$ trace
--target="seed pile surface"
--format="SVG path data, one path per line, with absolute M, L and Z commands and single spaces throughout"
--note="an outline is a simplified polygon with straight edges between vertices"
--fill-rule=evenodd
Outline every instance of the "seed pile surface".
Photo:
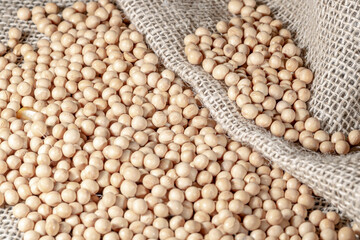
M 58 15 L 59 8 L 53 3 L 31 9 L 21 8 L 18 15 L 24 20 L 31 18 L 39 30 L 51 39 L 39 39 L 36 50 L 28 44 L 19 43 L 21 32 L 15 29 L 11 29 L 10 40 L 15 43 L 7 54 L 5 45 L 0 46 L 4 56 L 0 57 L 0 140 L 0 205 L 7 204 L 13 206 L 13 215 L 19 219 L 18 228 L 23 234 L 24 240 L 49 240 L 190 239 L 228 240 L 237 239 L 267 239 L 296 240 L 300 239 L 349 240 L 355 239 L 354 231 L 346 226 L 338 230 L 339 215 L 333 212 L 310 211 L 314 204 L 314 198 L 309 188 L 275 166 L 270 166 L 264 158 L 249 148 L 227 138 L 219 125 L 210 118 L 208 109 L 201 107 L 197 98 L 172 71 L 160 68 L 157 56 L 148 49 L 141 34 L 121 16 L 121 12 L 106 0 L 86 4 L 78 2 L 63 10 L 62 17 Z M 21 66 L 16 65 L 19 56 L 25 60 Z
M 301 51 L 294 43 L 288 30 L 284 28 L 281 21 L 272 18 L 270 9 L 265 5 L 257 6 L 255 0 L 231 0 L 228 5 L 228 10 L 235 15 L 229 22 L 221 21 L 216 24 L 217 33 L 211 33 L 208 29 L 201 27 L 184 39 L 186 57 L 191 64 L 200 65 L 217 80 L 224 81 L 228 88 L 228 97 L 238 105 L 244 118 L 254 120 L 256 125 L 266 128 L 274 135 L 292 142 L 300 142 L 305 148 L 324 153 L 330 153 L 345 154 L 349 152 L 351 146 L 358 146 L 360 142 L 360 130 L 352 130 L 347 137 L 341 132 L 330 134 L 322 130 L 318 119 L 310 116 L 306 103 L 311 95 L 308 86 L 313 80 L 313 72 L 306 68 L 300 55 Z

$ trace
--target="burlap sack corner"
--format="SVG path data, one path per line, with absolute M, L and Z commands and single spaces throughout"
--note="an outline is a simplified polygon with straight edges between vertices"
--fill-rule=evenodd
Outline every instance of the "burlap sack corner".
M 213 30 L 216 22 L 229 17 L 226 8 L 226 0 L 116 0 L 140 32 L 144 33 L 148 44 L 161 58 L 164 65 L 173 70 L 189 84 L 200 95 L 205 106 L 210 109 L 212 115 L 228 132 L 233 139 L 247 144 L 312 188 L 351 219 L 360 221 L 360 153 L 351 153 L 345 156 L 331 156 L 307 151 L 296 144 L 292 144 L 273 136 L 267 131 L 242 118 L 236 105 L 229 100 L 224 86 L 197 67 L 187 63 L 183 53 L 183 37 L 200 26 L 206 26 Z M 296 42 L 304 49 L 307 62 L 317 75 L 311 90 L 313 94 L 309 106 L 313 115 L 321 119 L 325 129 L 331 132 L 339 130 L 347 132 L 353 129 L 360 129 L 360 13 L 360 3 L 355 0 L 334 1 L 330 0 L 311 0 L 307 1 L 289 0 L 261 0 L 272 8 L 276 17 L 284 21 L 296 35 Z M 16 17 L 16 10 L 22 6 L 31 7 L 45 4 L 43 0 L 0 0 L 0 39 L 3 43 L 7 38 L 7 30 L 11 27 L 16 26 L 24 30 L 28 36 L 25 40 L 33 44 L 42 37 L 31 22 L 19 21 Z M 21 240 L 21 235 L 16 228 L 17 221 L 11 214 L 10 208 L 0 209 L 0 239 Z M 55 0 L 61 6 L 70 6 L 73 0 Z M 316 204 L 324 207 L 322 200 Z

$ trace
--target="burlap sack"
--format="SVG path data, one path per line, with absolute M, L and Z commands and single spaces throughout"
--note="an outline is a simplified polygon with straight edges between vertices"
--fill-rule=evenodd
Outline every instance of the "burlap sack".
M 245 143 L 261 153 L 268 159 L 290 173 L 301 181 L 309 186 L 353 220 L 360 221 L 360 152 L 353 152 L 345 156 L 326 155 L 306 150 L 298 144 L 293 144 L 272 135 L 266 130 L 257 126 L 251 121 L 247 121 L 242 117 L 236 104 L 228 99 L 226 88 L 223 83 L 214 79 L 198 66 L 194 66 L 188 63 L 184 54 L 183 37 L 194 32 L 197 27 L 204 26 L 214 31 L 217 21 L 229 18 L 226 0 L 119 0 L 120 5 L 137 29 L 145 34 L 147 42 L 157 55 L 161 57 L 163 64 L 168 68 L 173 70 L 199 94 L 203 103 L 210 111 L 213 118 L 222 125 L 232 139 Z M 345 132 L 360 127 L 360 21 L 360 3 L 356 0 L 337 1 L 329 0 L 310 0 L 306 1 L 290 0 L 262 0 L 274 10 L 275 17 L 284 21 L 296 35 L 296 43 L 306 51 L 304 55 L 310 68 L 314 71 L 316 77 L 311 87 L 313 95 L 309 104 L 311 113 L 322 121 L 323 127 L 330 132 L 338 130 Z
M 217 20 L 229 18 L 225 0 L 117 0 L 127 15 L 142 33 L 146 34 L 147 43 L 161 58 L 165 66 L 173 70 L 200 95 L 205 106 L 209 108 L 213 117 L 227 130 L 229 136 L 250 146 L 312 188 L 346 215 L 352 219 L 360 221 L 360 153 L 351 153 L 344 157 L 324 155 L 308 151 L 296 144 L 292 144 L 273 136 L 267 131 L 242 118 L 236 105 L 227 99 L 226 88 L 200 68 L 188 64 L 183 53 L 183 37 L 192 32 L 199 26 L 206 26 L 213 30 Z M 306 50 L 305 55 L 307 62 L 317 75 L 312 87 L 313 96 L 309 106 L 312 113 L 322 120 L 323 126 L 329 131 L 341 130 L 345 132 L 355 128 L 359 129 L 360 115 L 359 111 L 360 47 L 359 33 L 360 21 L 360 4 L 355 0 L 334 1 L 330 0 L 311 0 L 307 1 L 289 0 L 264 0 L 274 11 L 274 15 L 285 22 L 296 35 L 296 41 L 300 47 Z M 16 17 L 16 10 L 23 6 L 31 7 L 45 4 L 40 0 L 1 0 L 0 5 L 0 40 L 4 43 L 7 39 L 7 32 L 10 27 L 16 26 L 26 31 L 25 40 L 33 44 L 41 37 L 31 22 L 19 21 Z M 11 215 L 11 209 L 0 209 L 0 239 L 22 239 L 16 228 L 17 221 Z M 69 6 L 73 0 L 56 0 L 60 6 Z M 333 209 L 319 198 L 317 207 Z

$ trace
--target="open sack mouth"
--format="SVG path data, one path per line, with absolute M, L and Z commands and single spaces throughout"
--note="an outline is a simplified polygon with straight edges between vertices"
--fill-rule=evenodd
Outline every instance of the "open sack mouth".
M 356 149 L 360 142 L 358 107 L 359 70 L 347 60 L 358 56 L 359 40 L 352 30 L 360 19 L 359 3 L 349 1 L 353 8 L 330 2 L 269 1 L 269 6 L 250 0 L 183 0 L 119 0 L 114 4 L 106 0 L 82 3 L 65 0 L 55 3 L 5 1 L 0 7 L 0 39 L 0 199 L 0 226 L 0 239 L 48 240 L 149 239 L 323 239 L 355 239 L 360 231 L 359 153 Z M 337 14 L 324 15 L 324 9 L 333 9 L 352 18 L 341 18 L 346 27 L 339 31 Z M 352 35 L 351 45 L 339 41 L 339 33 Z M 285 21 L 291 32 L 275 17 Z M 296 41 L 290 37 L 296 32 Z M 304 31 L 302 24 L 309 26 Z

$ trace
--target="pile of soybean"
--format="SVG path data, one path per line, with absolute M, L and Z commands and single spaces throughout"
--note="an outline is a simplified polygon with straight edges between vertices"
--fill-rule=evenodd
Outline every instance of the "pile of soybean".
M 23 234 L 24 240 L 56 240 L 185 239 L 234 240 L 246 239 L 317 240 L 355 240 L 355 231 L 348 227 L 339 227 L 340 217 L 336 212 L 323 213 L 319 210 L 311 210 L 314 206 L 314 197 L 310 189 L 276 166 L 271 166 L 259 153 L 227 138 L 223 130 L 209 115 L 209 111 L 201 106 L 197 97 L 173 72 L 160 66 L 158 57 L 148 49 L 143 37 L 122 15 L 118 9 L 106 0 L 97 2 L 75 3 L 58 14 L 59 8 L 53 3 L 31 9 L 20 8 L 17 15 L 23 20 L 32 19 L 38 30 L 49 38 L 38 40 L 36 48 L 19 41 L 22 33 L 19 29 L 10 28 L 8 47 L 1 45 L 0 70 L 0 175 L 0 203 L 13 206 L 13 215 L 19 219 L 18 228 Z M 18 59 L 24 59 L 20 66 Z
M 321 129 L 320 122 L 317 118 L 311 117 L 306 102 L 312 97 L 308 86 L 313 80 L 314 76 L 311 70 L 304 66 L 304 60 L 300 57 L 301 51 L 293 42 L 290 31 L 284 28 L 282 21 L 272 18 L 270 8 L 265 5 L 257 5 L 255 0 L 231 0 L 228 5 L 229 12 L 235 15 L 229 22 L 221 21 L 216 24 L 217 33 L 211 33 L 208 29 L 201 27 L 184 39 L 186 56 L 191 64 L 200 65 L 217 80 L 224 81 L 228 88 L 228 97 L 237 103 L 243 117 L 250 120 L 254 120 L 256 125 L 266 128 L 274 135 L 292 142 L 299 142 L 307 149 L 324 153 L 348 154 L 351 146 L 360 146 L 360 130 L 353 130 L 346 136 L 341 132 L 329 133 Z

